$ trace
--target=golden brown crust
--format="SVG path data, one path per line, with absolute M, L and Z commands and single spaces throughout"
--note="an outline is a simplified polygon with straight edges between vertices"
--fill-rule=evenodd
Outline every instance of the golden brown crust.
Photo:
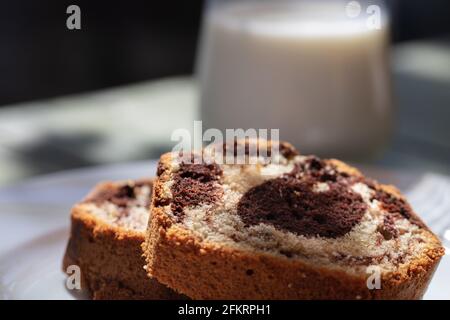
M 439 259 L 425 258 L 410 266 L 409 270 L 402 273 L 392 275 L 382 280 L 382 290 L 367 290 L 366 278 L 356 278 L 342 272 L 323 269 L 311 268 L 299 262 L 294 262 L 284 258 L 275 258 L 269 255 L 257 254 L 247 254 L 234 250 L 223 248 L 216 248 L 199 243 L 196 239 L 188 236 L 178 235 L 173 229 L 168 233 L 154 223 L 150 233 L 147 263 L 151 266 L 149 271 L 162 282 L 185 293 L 194 299 L 418 299 L 422 297 L 436 267 Z
M 297 260 L 260 253 L 251 253 L 202 241 L 191 233 L 175 224 L 165 213 L 163 208 L 157 205 L 159 197 L 163 194 L 162 185 L 171 178 L 166 170 L 170 167 L 171 155 L 166 154 L 161 157 L 159 177 L 154 187 L 152 216 L 148 228 L 146 240 L 143 246 L 147 264 L 147 272 L 161 282 L 195 299 L 421 299 L 444 252 L 438 239 L 430 232 L 429 237 L 429 250 L 401 269 L 389 274 L 384 274 L 381 280 L 382 288 L 378 290 L 368 290 L 367 279 L 369 275 L 358 277 L 345 272 L 310 266 Z M 337 160 L 332 160 L 339 169 L 354 175 L 362 175 L 359 171 Z M 384 190 L 398 196 L 398 191 L 386 186 L 380 186 Z
M 71 233 L 63 262 L 63 270 L 67 270 L 68 265 L 79 265 L 82 275 L 82 288 L 87 290 L 94 299 L 176 299 L 185 298 L 153 279 L 149 279 L 144 269 L 145 260 L 142 256 L 141 244 L 144 240 L 144 232 L 129 230 L 112 225 L 86 211 L 82 205 L 78 204 L 72 209 L 71 218 Z M 87 197 L 107 188 L 115 187 L 115 183 L 106 182 L 98 185 Z
M 341 172 L 345 172 L 352 176 L 362 176 L 362 173 L 357 169 L 348 165 L 345 163 L 339 160 L 335 159 L 329 159 L 328 162 L 333 165 Z

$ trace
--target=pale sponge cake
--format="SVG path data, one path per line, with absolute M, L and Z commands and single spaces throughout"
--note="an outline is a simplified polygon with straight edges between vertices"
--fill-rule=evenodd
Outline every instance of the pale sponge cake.
M 339 161 L 301 155 L 289 144 L 280 143 L 278 155 L 270 155 L 277 160 L 271 163 L 259 155 L 248 152 L 247 142 L 245 146 L 247 160 L 254 156 L 252 164 L 242 164 L 215 162 L 191 163 L 174 152 L 161 156 L 154 191 L 152 209 L 144 249 L 149 274 L 168 286 L 195 299 L 418 299 L 422 297 L 444 251 L 439 240 L 413 211 L 405 199 L 394 187 L 382 185 L 365 177 L 357 170 Z M 378 271 L 380 287 L 368 287 L 368 277 Z M 259 140 L 260 147 L 267 142 Z
M 145 262 L 142 256 L 141 244 L 144 240 L 145 231 L 147 226 L 152 188 L 152 180 L 141 180 L 142 181 L 107 182 L 98 184 L 85 200 L 75 205 L 72 210 L 71 217 L 71 233 L 63 263 L 64 270 L 71 265 L 76 265 L 80 267 L 82 282 L 82 289 L 86 289 L 93 299 L 167 299 L 182 298 L 182 296 L 153 279 L 149 279 L 144 269 Z

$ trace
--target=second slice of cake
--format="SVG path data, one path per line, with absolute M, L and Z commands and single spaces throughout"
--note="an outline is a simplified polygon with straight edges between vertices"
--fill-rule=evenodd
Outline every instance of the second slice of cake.
M 149 279 L 144 269 L 145 261 L 142 256 L 141 246 L 144 239 L 146 226 L 148 221 L 153 180 L 148 180 L 113 182 L 104 182 L 97 185 L 84 200 L 74 206 L 71 213 L 71 232 L 63 262 L 64 272 L 70 266 L 78 266 L 81 272 L 82 288 L 94 299 L 180 299 L 185 298 L 153 279 Z

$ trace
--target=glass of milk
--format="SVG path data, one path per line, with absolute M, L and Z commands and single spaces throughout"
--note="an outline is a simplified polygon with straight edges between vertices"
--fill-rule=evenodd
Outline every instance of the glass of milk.
M 303 1 L 299 0 L 237 0 L 219 1 L 210 1 L 205 13 L 198 65 L 203 128 L 233 129 L 237 128 L 280 129 L 280 138 L 291 142 L 304 153 L 314 153 L 322 156 L 339 157 L 352 160 L 372 158 L 384 148 L 391 131 L 392 118 L 391 85 L 388 52 L 389 35 L 386 9 L 379 4 L 374 6 L 362 1 L 318 0 Z

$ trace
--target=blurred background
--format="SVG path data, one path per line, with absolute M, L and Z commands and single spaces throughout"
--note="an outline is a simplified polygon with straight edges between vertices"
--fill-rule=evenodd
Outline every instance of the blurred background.
M 181 1 L 130 1 L 114 3 L 109 1 L 34 1 L 17 0 L 5 2 L 0 13 L 0 185 L 11 184 L 35 175 L 94 165 L 156 158 L 162 152 L 171 148 L 170 134 L 176 128 L 192 126 L 192 121 L 200 118 L 198 88 L 194 75 L 205 3 L 199 0 Z M 450 169 L 450 21 L 450 2 L 446 0 L 392 0 L 385 2 L 391 14 L 392 45 L 389 50 L 393 79 L 395 115 L 393 135 L 382 151 L 374 158 L 363 160 L 374 165 L 409 170 L 449 173 Z M 67 30 L 66 25 L 66 7 L 76 3 L 81 9 L 81 30 Z

